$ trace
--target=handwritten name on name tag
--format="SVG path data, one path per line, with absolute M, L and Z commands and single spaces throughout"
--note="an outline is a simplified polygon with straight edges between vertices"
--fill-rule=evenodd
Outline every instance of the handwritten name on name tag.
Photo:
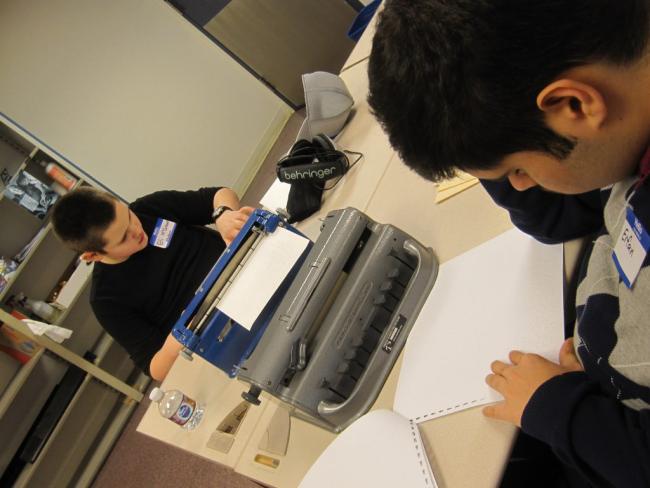
M 650 246 L 650 237 L 640 220 L 636 216 L 631 208 L 628 207 L 626 211 L 626 219 L 620 234 L 616 242 L 612 257 L 622 280 L 628 288 L 632 288 Z
M 166 248 L 170 245 L 175 230 L 178 223 L 160 218 L 158 218 L 154 229 L 149 241 L 150 244 L 156 247 L 162 248 Z

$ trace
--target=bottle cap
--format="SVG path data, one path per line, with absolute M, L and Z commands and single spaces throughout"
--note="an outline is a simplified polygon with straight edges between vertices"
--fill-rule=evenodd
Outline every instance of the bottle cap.
M 149 399 L 155 402 L 159 402 L 164 396 L 164 391 L 157 387 L 154 387 L 151 391 L 149 395 Z

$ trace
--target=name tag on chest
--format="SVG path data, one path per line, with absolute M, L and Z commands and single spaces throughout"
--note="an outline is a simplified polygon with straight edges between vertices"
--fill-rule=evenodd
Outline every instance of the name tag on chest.
M 177 224 L 178 223 L 160 218 L 158 218 L 154 229 L 149 241 L 150 245 L 161 248 L 167 248 L 171 243 Z
M 640 220 L 636 216 L 631 208 L 628 207 L 626 211 L 626 218 L 620 235 L 616 242 L 612 257 L 622 280 L 628 288 L 632 288 L 650 246 L 650 237 Z

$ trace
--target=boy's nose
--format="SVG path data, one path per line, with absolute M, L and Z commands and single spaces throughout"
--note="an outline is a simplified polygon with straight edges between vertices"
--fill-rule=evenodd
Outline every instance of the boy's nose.
M 508 178 L 511 184 L 516 190 L 520 191 L 524 191 L 538 185 L 537 183 L 524 172 L 517 173 L 509 174 Z

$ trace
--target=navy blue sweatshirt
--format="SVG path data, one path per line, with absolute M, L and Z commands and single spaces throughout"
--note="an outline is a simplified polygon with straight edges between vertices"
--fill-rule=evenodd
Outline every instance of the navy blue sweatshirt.
M 577 293 L 574 338 L 576 353 L 585 371 L 568 373 L 550 379 L 535 392 L 525 409 L 522 418 L 522 429 L 527 433 L 549 444 L 560 459 L 577 470 L 595 486 L 650 487 L 650 269 L 647 255 L 632 289 L 628 289 L 620 278 L 612 258 L 612 251 L 621 233 L 626 207 L 630 206 L 646 229 L 650 229 L 650 184 L 648 180 L 635 190 L 638 178 L 634 177 L 618 183 L 607 189 L 574 196 L 554 194 L 535 188 L 522 192 L 515 191 L 509 182 L 481 182 L 495 201 L 509 211 L 514 225 L 543 242 L 558 242 L 598 233 L 581 266 Z

